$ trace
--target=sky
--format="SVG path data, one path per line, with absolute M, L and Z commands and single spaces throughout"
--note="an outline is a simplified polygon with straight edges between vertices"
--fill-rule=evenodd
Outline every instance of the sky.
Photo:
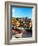
M 25 17 L 32 18 L 32 8 L 28 8 L 18 7 L 12 7 L 12 17 L 17 17 L 15 18 L 20 17 L 18 18 Z

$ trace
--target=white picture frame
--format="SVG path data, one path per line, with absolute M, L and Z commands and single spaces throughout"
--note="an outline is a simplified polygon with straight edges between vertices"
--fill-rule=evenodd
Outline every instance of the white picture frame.
M 33 3 L 29 3 L 17 2 L 11 2 L 7 1 L 6 3 L 5 1 L 5 44 L 13 44 L 26 43 L 32 43 L 37 42 L 37 4 Z M 11 9 L 11 5 L 14 5 L 24 7 L 33 7 L 32 12 L 32 37 L 28 38 L 20 38 L 17 40 L 18 39 L 13 39 L 10 43 L 10 35 L 11 25 L 10 21 L 11 23 L 11 16 L 9 15 L 11 15 L 10 11 Z

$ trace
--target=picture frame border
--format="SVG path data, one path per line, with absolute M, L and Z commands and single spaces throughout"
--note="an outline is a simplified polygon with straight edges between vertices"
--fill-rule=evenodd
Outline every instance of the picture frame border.
M 26 2 L 12 2 L 12 1 L 7 1 L 5 2 L 5 44 L 8 44 L 9 45 L 9 44 L 12 45 L 13 43 L 12 44 L 11 43 L 9 43 L 9 37 L 8 36 L 9 36 L 9 31 L 6 30 L 9 30 L 9 21 L 11 21 L 9 20 L 9 9 L 8 9 L 9 3 L 16 3 L 17 4 L 20 3 L 21 4 L 35 5 L 36 6 L 36 10 L 35 10 L 36 14 L 35 14 L 36 15 L 35 21 L 36 21 L 35 23 L 36 27 L 35 30 L 36 30 L 36 33 L 35 33 L 35 41 L 21 42 L 20 43 L 14 43 L 14 44 L 36 43 L 37 42 L 37 4 L 36 3 L 26 3 Z M 7 16 L 8 15 L 8 16 Z M 9 20 L 9 21 L 8 20 Z

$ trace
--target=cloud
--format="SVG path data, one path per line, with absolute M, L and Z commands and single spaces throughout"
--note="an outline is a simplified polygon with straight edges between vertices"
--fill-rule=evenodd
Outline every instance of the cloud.
M 12 8 L 12 17 L 15 17 L 15 8 Z

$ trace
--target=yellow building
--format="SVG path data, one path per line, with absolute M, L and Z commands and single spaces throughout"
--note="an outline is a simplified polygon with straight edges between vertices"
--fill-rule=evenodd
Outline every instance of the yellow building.
M 29 25 L 29 27 L 32 27 L 32 22 L 30 22 Z

